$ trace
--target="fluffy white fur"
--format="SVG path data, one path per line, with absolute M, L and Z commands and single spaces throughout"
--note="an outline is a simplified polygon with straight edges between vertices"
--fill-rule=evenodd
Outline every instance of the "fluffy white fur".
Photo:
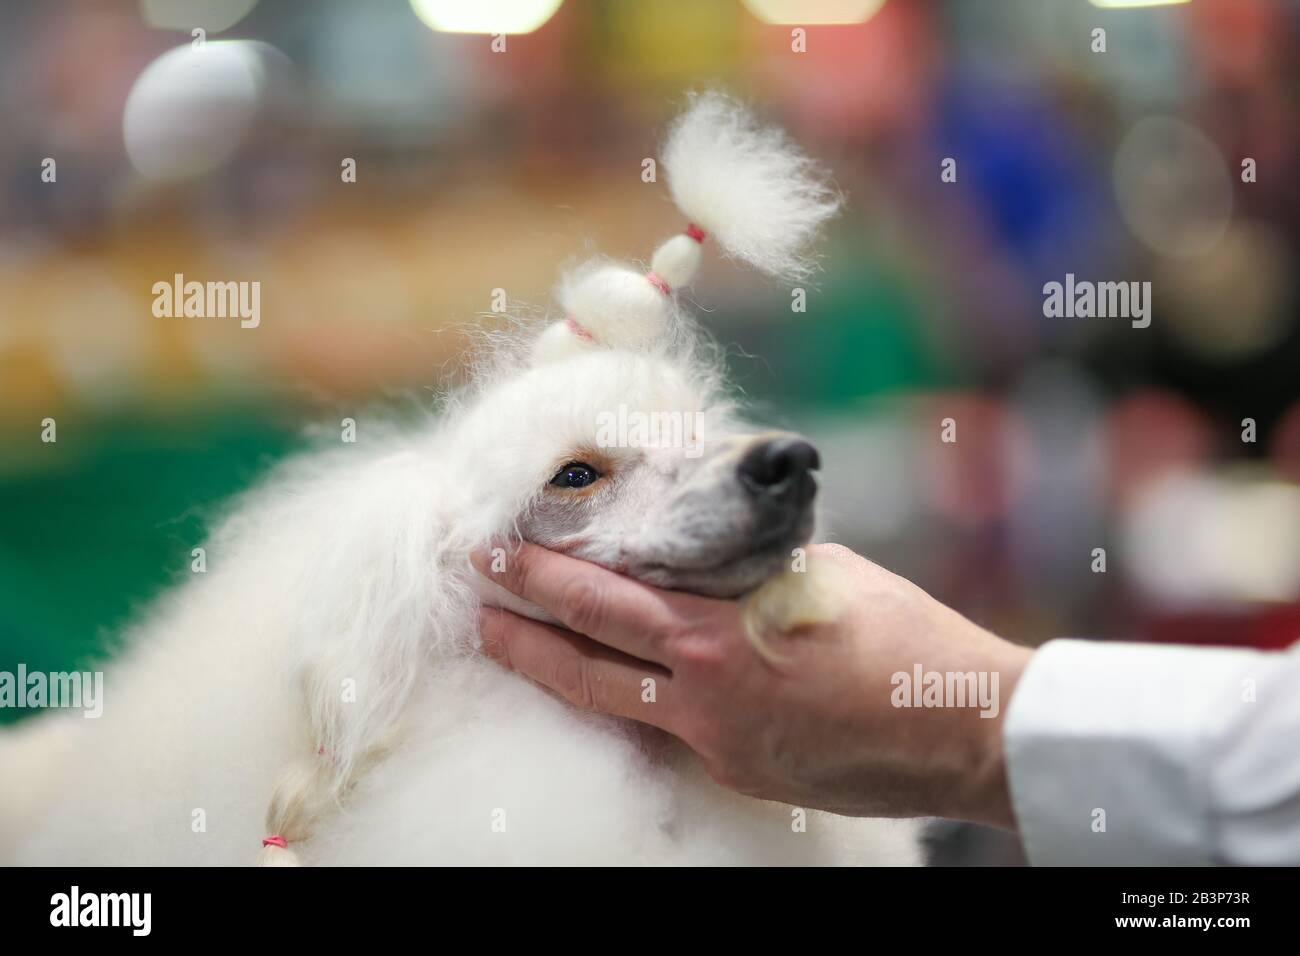
M 839 211 L 841 200 L 826 174 L 777 128 L 762 126 L 749 110 L 718 92 L 694 95 L 688 109 L 673 124 L 661 154 L 676 207 L 719 242 L 726 253 L 768 274 L 792 280 L 805 277 L 815 269 L 813 246 L 822 225 Z
M 791 540 L 761 553 L 750 544 L 765 525 L 736 485 L 735 460 L 758 438 L 737 418 L 708 347 L 674 307 L 656 335 L 637 328 L 626 340 L 547 348 L 545 336 L 508 332 L 486 354 L 471 385 L 449 398 L 437 419 L 401 434 L 294 459 L 238 502 L 207 543 L 208 570 L 177 585 L 127 636 L 126 651 L 107 663 L 102 719 L 65 713 L 43 716 L 0 738 L 0 861 L 30 864 L 248 864 L 255 860 L 263 836 L 280 833 L 290 844 L 261 851 L 264 863 L 916 863 L 919 856 L 913 825 L 808 814 L 807 832 L 794 832 L 791 808 L 733 796 L 707 780 L 680 744 L 634 723 L 584 714 L 478 654 L 475 616 L 482 601 L 537 614 L 469 569 L 470 548 L 502 537 L 523 536 L 666 586 L 724 595 L 744 594 L 781 567 L 812 525 L 790 524 Z M 633 449 L 605 449 L 611 480 L 594 495 L 572 499 L 548 490 L 550 476 L 593 442 L 596 416 L 623 403 L 635 409 L 697 411 L 708 427 L 708 452 L 697 459 Z M 759 630 L 800 620 L 826 600 L 798 601 L 784 580 L 774 598 L 747 604 L 746 621 Z M 757 169 L 803 171 L 783 143 L 758 136 L 742 123 L 728 135 Z M 680 162 L 704 163 L 693 121 L 677 128 L 669 151 Z M 611 331 L 628 305 L 613 292 L 583 300 Z M 726 121 L 717 100 L 705 98 L 687 115 Z M 762 240 L 742 248 L 772 266 L 775 246 Z M 767 195 L 778 217 L 803 208 Z
M 593 259 L 565 272 L 556 290 L 556 296 L 567 316 L 577 320 L 598 344 L 634 347 L 660 339 L 668 333 L 676 313 L 675 304 L 647 280 L 645 275 L 619 263 L 603 259 Z M 583 340 L 576 344 L 589 345 L 591 341 Z

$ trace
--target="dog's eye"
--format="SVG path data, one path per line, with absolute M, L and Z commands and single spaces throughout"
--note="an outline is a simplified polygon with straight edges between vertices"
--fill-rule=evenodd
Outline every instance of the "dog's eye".
M 589 465 L 579 462 L 571 462 L 563 467 L 550 481 L 551 485 L 563 488 L 582 488 L 590 485 L 600 478 L 601 474 Z

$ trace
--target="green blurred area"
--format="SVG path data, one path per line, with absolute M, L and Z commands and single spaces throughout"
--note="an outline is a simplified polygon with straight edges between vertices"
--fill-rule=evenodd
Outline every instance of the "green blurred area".
M 929 297 L 869 247 L 841 239 L 827 260 L 824 280 L 807 290 L 806 311 L 784 314 L 772 310 L 770 297 L 762 299 L 763 321 L 754 323 L 751 316 L 723 312 L 705 322 L 722 342 L 738 346 L 744 355 L 730 355 L 731 379 L 745 390 L 746 399 L 775 414 L 840 412 L 864 408 L 871 400 L 910 391 L 950 387 L 961 383 L 960 372 L 949 359 L 934 326 L 935 316 L 944 314 L 947 306 L 937 294 Z
M 952 384 L 953 372 L 930 336 L 929 322 L 935 311 L 932 303 L 923 302 L 915 286 L 887 266 L 873 250 L 844 243 L 837 245 L 827 267 L 828 283 L 810 297 L 809 313 L 776 325 L 780 341 L 771 354 L 784 356 L 782 373 L 776 380 L 780 386 L 779 398 L 785 403 L 811 403 L 832 408 L 859 404 L 861 400 L 898 392 Z
M 28 461 L 39 466 L 0 474 L 0 670 L 14 671 L 20 661 L 30 670 L 57 671 L 85 665 L 107 652 L 123 624 L 171 581 L 189 573 L 191 549 L 202 542 L 209 522 L 230 495 L 250 485 L 270 464 L 297 445 L 297 433 L 270 416 L 247 410 L 226 411 L 195 419 L 150 422 L 134 418 L 60 423 L 57 443 L 45 445 Z M 3 707 L 0 722 L 17 720 L 27 712 Z M 7 443 L 40 442 L 33 435 L 9 436 Z

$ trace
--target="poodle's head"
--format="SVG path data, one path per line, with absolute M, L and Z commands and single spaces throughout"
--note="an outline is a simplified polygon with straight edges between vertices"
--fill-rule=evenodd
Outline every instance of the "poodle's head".
M 593 348 L 560 360 L 545 361 L 484 390 L 463 425 L 475 433 L 475 459 L 498 499 L 512 502 L 503 517 L 522 538 L 665 587 L 722 597 L 739 596 L 789 564 L 793 550 L 809 541 L 814 528 L 816 449 L 795 434 L 754 428 L 742 422 L 716 386 L 716 377 L 706 365 L 666 353 Z
M 782 279 L 805 279 L 816 267 L 810 248 L 823 223 L 838 210 L 840 199 L 822 172 L 777 129 L 763 126 L 750 112 L 721 94 L 696 96 L 671 129 L 660 158 L 673 198 L 689 225 L 656 248 L 646 271 L 607 261 L 594 261 L 566 274 L 557 295 L 565 317 L 526 343 L 526 357 L 480 393 L 469 418 L 480 461 L 490 460 L 494 492 L 510 481 L 512 512 L 504 518 L 526 539 L 611 567 L 657 585 L 728 597 L 748 592 L 791 560 L 791 552 L 812 535 L 817 452 L 796 435 L 755 429 L 742 423 L 719 387 L 718 362 L 708 357 L 679 298 L 700 264 L 706 238 L 725 255 Z

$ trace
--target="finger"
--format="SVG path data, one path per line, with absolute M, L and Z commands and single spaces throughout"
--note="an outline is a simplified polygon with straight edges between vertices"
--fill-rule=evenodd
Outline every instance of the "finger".
M 479 572 L 515 594 L 547 610 L 566 627 L 633 656 L 672 667 L 666 645 L 672 636 L 682 632 L 688 620 L 697 619 L 717 601 L 653 588 L 590 563 L 550 551 L 525 542 L 516 551 L 508 555 L 501 570 L 493 570 L 490 558 L 481 551 L 470 556 Z
M 479 621 L 484 651 L 500 663 L 544 685 L 580 709 L 630 718 L 670 731 L 672 675 L 657 664 L 635 658 L 574 633 L 499 609 L 483 608 Z

